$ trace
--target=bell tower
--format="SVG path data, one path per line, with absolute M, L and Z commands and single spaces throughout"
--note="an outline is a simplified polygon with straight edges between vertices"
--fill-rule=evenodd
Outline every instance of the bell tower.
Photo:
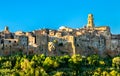
M 4 33 L 10 33 L 9 30 L 8 26 L 6 26 L 4 30 Z
M 94 19 L 92 14 L 88 14 L 88 20 L 87 27 L 89 28 L 93 28 L 94 26 Z
M 9 31 L 9 29 L 7 25 L 5 28 L 5 31 Z

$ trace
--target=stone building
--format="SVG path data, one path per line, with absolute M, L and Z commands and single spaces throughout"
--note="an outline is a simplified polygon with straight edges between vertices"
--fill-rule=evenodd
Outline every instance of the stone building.
M 97 27 L 94 22 L 94 19 L 92 14 L 90 14 L 88 15 L 87 24 L 82 28 L 73 29 L 68 27 L 63 26 L 61 27 L 57 30 L 46 29 L 36 30 L 32 32 L 26 32 L 18 31 L 14 33 L 11 33 L 8 28 L 9 27 L 5 27 L 5 30 L 1 32 L 0 33 L 0 49 L 2 50 L 8 47 L 12 49 L 14 49 L 14 47 L 18 47 L 18 49 L 22 48 L 22 50 L 26 50 L 27 54 L 38 54 L 55 55 L 62 55 L 69 54 L 67 55 L 79 54 L 83 55 L 100 54 L 100 55 L 107 54 L 111 54 L 116 55 L 120 54 L 120 36 L 119 34 L 117 35 L 111 33 L 110 28 L 109 26 L 101 26 Z
M 28 45 L 28 38 L 25 34 L 24 32 L 20 31 L 16 32 L 15 31 L 14 39 L 18 39 L 18 44 L 21 48 L 22 47 L 26 48 Z
M 13 39 L 13 33 L 10 32 L 8 26 L 6 26 L 4 30 L 1 32 L 0 33 L 0 37 L 4 39 Z
M 18 46 L 18 39 L 4 39 L 4 48 L 11 48 L 15 46 Z
M 111 38 L 111 50 L 116 51 L 114 50 L 118 50 L 120 53 L 120 35 L 112 35 Z
M 32 45 L 36 43 L 36 40 L 34 34 L 31 32 L 26 32 L 26 36 L 28 37 L 28 45 Z

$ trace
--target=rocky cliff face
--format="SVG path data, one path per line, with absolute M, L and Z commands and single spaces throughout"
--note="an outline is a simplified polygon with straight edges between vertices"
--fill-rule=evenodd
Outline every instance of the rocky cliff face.
M 43 53 L 47 55 L 62 55 L 69 54 L 67 55 L 79 54 L 84 55 L 99 54 L 104 56 L 107 55 L 112 56 L 120 54 L 120 35 L 117 35 L 111 34 L 110 27 L 108 26 L 104 26 L 96 27 L 94 23 L 94 19 L 92 14 L 89 14 L 88 17 L 88 21 L 87 25 L 82 28 L 74 29 L 66 27 L 61 27 L 57 30 L 53 30 L 47 29 L 37 30 L 32 33 L 28 33 L 33 35 L 35 39 L 31 39 L 30 41 L 31 36 L 27 35 L 25 35 L 28 39 L 29 41 L 34 43 L 35 47 L 31 45 L 27 45 L 30 43 L 26 40 L 27 47 L 21 48 L 21 45 L 18 45 L 10 47 L 11 50 L 18 49 L 22 50 L 26 50 L 27 54 L 29 53 L 27 52 L 34 52 L 34 54 L 43 54 Z M 6 43 L 5 39 L 7 38 L 11 35 L 9 32 L 9 34 L 3 31 L 3 32 L 0 33 L 0 47 L 2 51 L 0 52 L 5 53 L 10 53 L 10 50 L 5 48 L 6 46 L 4 45 L 12 45 L 13 40 L 16 38 L 13 35 L 14 39 L 10 39 L 8 42 L 10 43 Z M 16 41 L 14 41 L 17 45 L 19 43 Z M 18 41 L 21 42 L 22 40 Z M 19 32 L 20 34 L 22 33 L 20 32 Z M 22 38 L 23 40 L 24 38 L 24 37 Z M 25 42 L 24 40 L 22 41 Z M 18 33 L 17 31 L 16 33 Z M 24 34 L 23 32 L 22 34 Z
M 55 34 L 58 32 L 56 29 L 56 33 L 54 32 L 54 35 L 52 35 L 48 33 L 44 35 L 38 34 L 36 37 L 37 44 L 39 45 L 40 49 L 40 51 L 45 51 L 40 53 L 46 53 L 48 55 L 62 55 L 67 54 L 71 55 L 76 54 L 86 55 L 95 54 L 99 54 L 103 55 L 105 54 L 109 54 L 111 55 L 114 51 L 118 51 L 119 54 L 120 48 L 119 50 L 120 40 L 118 36 L 119 35 L 114 35 L 114 36 L 111 34 L 110 29 L 109 30 L 107 25 L 105 30 L 105 25 L 103 30 L 103 27 L 98 27 L 100 28 L 94 29 L 97 27 L 92 28 L 88 28 L 76 29 L 78 30 L 74 29 L 72 30 L 74 31 L 70 32 L 65 30 L 65 27 L 63 32 L 62 30 L 61 32 L 62 36 L 58 36 Z M 81 33 L 76 35 L 76 33 L 80 32 L 78 33 Z M 68 27 L 67 30 L 69 29 Z M 110 52 L 111 52 L 111 53 L 107 53 Z

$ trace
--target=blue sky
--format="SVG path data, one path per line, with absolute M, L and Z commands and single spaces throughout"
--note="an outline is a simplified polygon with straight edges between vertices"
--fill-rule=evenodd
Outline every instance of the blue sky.
M 57 29 L 61 26 L 67 26 L 73 28 L 80 28 L 87 24 L 87 16 L 90 12 L 91 13 L 94 15 L 94 22 L 96 26 L 106 26 L 104 25 L 110 26 L 112 34 L 113 33 L 117 34 L 119 33 L 120 35 L 120 0 L 1 0 L 0 3 L 0 31 L 3 30 L 6 25 L 9 26 L 10 30 L 10 31 L 14 32 L 18 30 L 26 31 L 30 31 L 35 30 L 40 28 L 44 28 Z

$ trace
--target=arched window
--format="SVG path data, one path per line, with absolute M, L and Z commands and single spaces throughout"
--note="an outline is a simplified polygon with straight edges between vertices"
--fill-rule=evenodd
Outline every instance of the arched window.
M 90 20 L 89 23 L 90 25 Z

